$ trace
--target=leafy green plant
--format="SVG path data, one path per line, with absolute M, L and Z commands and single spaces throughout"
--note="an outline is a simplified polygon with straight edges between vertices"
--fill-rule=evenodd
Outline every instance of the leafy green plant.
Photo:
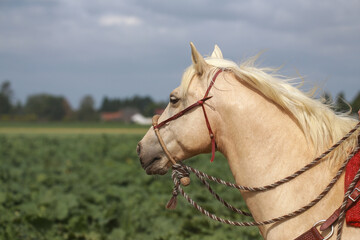
M 172 182 L 169 174 L 162 176 L 148 176 L 141 168 L 135 150 L 136 145 L 142 136 L 134 135 L 86 135 L 57 137 L 44 135 L 34 136 L 0 135 L 0 239 L 42 239 L 109 240 L 152 239 L 156 240 L 205 239 L 261 239 L 256 228 L 245 229 L 220 224 L 208 219 L 199 213 L 179 197 L 177 209 L 172 211 L 166 210 L 164 206 L 171 196 Z M 244 219 L 227 210 L 213 199 L 193 177 L 193 183 L 186 190 L 194 199 L 207 208 L 224 217 L 236 220 Z M 226 161 L 219 153 L 215 162 L 210 164 L 208 154 L 191 159 L 188 163 L 213 175 L 233 180 Z M 245 208 L 245 204 L 241 201 L 239 192 L 214 185 L 214 189 L 222 196 L 236 206 Z

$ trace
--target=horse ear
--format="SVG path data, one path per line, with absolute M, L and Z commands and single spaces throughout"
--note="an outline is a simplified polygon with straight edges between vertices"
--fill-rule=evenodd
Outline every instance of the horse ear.
M 218 46 L 218 45 L 215 44 L 213 54 L 212 52 L 211 58 L 216 58 L 223 59 L 223 56 L 221 50 Z
M 190 42 L 191 49 L 192 59 L 193 64 L 197 73 L 201 75 L 204 73 L 206 65 L 207 65 L 204 59 L 201 55 L 197 50 L 192 42 Z

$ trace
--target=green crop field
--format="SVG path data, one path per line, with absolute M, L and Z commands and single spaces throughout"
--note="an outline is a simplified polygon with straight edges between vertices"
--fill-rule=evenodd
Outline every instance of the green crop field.
M 177 210 L 166 210 L 165 205 L 171 196 L 172 182 L 169 174 L 162 176 L 147 176 L 141 167 L 135 151 L 136 145 L 146 131 L 144 127 L 108 126 L 100 126 L 96 124 L 85 126 L 56 124 L 52 126 L 16 125 L 0 125 L 0 239 L 16 240 L 21 239 L 38 240 L 47 239 L 103 240 L 142 239 L 155 240 L 206 239 L 261 239 L 256 228 L 247 229 L 229 226 L 214 222 L 192 208 L 183 198 L 179 197 Z M 229 211 L 215 201 L 193 176 L 192 183 L 186 190 L 200 204 L 223 217 L 239 220 L 245 219 Z M 215 162 L 210 163 L 208 154 L 190 159 L 187 163 L 208 173 L 230 180 L 232 177 L 225 159 L 218 153 Z M 216 191 L 235 206 L 245 208 L 244 203 L 240 201 L 240 195 L 237 191 L 214 185 Z M 83 129 L 81 133 L 75 131 L 64 134 L 63 129 Z M 119 130 L 119 132 L 94 131 L 94 129 L 102 129 Z M 21 128 L 28 129 L 27 132 L 16 131 Z M 137 129 L 142 132 L 133 132 Z M 60 128 L 59 132 L 53 131 Z

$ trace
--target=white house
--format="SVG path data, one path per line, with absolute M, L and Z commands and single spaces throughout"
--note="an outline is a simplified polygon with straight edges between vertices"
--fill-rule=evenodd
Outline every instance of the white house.
M 152 123 L 152 118 L 147 118 L 140 114 L 141 113 L 137 113 L 135 114 L 131 117 L 131 121 L 138 124 L 145 125 L 151 125 Z

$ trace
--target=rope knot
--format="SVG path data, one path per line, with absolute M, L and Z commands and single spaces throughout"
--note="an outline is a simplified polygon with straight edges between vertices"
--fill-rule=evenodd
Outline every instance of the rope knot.
M 172 166 L 174 176 L 178 179 L 176 180 L 180 180 L 180 183 L 184 186 L 188 186 L 190 184 L 190 180 L 189 176 L 190 174 L 188 170 L 183 166 L 185 165 L 180 164 L 176 164 Z
M 175 174 L 178 179 L 181 179 L 183 177 L 189 177 L 190 173 L 189 172 L 185 167 L 184 165 L 177 163 L 172 166 L 173 173 Z
M 172 197 L 169 201 L 166 206 L 167 209 L 175 209 L 177 204 L 177 198 L 179 191 L 180 183 L 184 186 L 186 186 L 190 184 L 190 180 L 189 176 L 190 174 L 188 170 L 181 164 L 177 163 L 172 166 L 172 176 L 174 183 L 174 187 L 172 193 Z

